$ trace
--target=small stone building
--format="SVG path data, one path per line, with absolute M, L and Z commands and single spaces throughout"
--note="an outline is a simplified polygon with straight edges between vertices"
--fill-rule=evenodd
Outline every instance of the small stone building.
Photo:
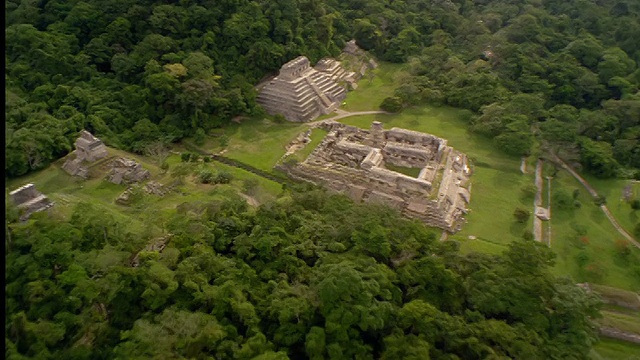
M 150 177 L 150 172 L 142 167 L 143 166 L 133 160 L 124 158 L 117 158 L 110 163 L 111 169 L 107 176 L 107 180 L 115 184 L 128 184 L 145 181 Z
M 29 218 L 33 213 L 46 210 L 55 204 L 45 195 L 38 191 L 35 187 L 35 185 L 30 183 L 10 192 L 9 196 L 11 200 L 21 212 L 20 220 L 23 221 Z
M 75 151 L 72 153 L 70 158 L 66 161 L 62 167 L 66 172 L 73 176 L 78 176 L 87 179 L 88 177 L 88 168 L 85 163 L 90 163 L 108 156 L 107 148 L 101 140 L 95 137 L 86 130 L 82 130 L 79 137 L 75 143 Z M 74 154 L 76 158 L 72 158 Z

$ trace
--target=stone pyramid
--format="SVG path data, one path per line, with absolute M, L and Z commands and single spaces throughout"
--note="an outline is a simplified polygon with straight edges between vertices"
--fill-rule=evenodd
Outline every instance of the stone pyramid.
M 344 72 L 340 67 L 338 62 L 334 60 L 326 60 L 319 63 L 318 70 L 311 67 L 308 58 L 301 56 L 281 66 L 278 76 L 263 87 L 258 96 L 257 101 L 270 115 L 281 114 L 289 121 L 300 122 L 310 121 L 323 114 L 327 114 L 338 108 L 346 96 L 346 89 L 336 83 Z

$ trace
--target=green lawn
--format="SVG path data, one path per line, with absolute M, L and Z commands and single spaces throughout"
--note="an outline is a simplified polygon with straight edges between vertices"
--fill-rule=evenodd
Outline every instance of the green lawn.
M 599 342 L 595 344 L 590 355 L 592 360 L 640 360 L 640 345 L 607 338 L 602 338 Z
M 631 254 L 626 258 L 619 256 L 615 248 L 615 241 L 622 239 L 599 208 L 593 204 L 591 198 L 584 188 L 567 171 L 559 171 L 552 180 L 552 194 L 562 191 L 571 194 L 577 188 L 579 192 L 578 199 L 583 205 L 579 208 L 560 209 L 552 204 L 552 242 L 551 246 L 557 255 L 557 265 L 554 270 L 560 275 L 572 275 L 575 280 L 579 282 L 585 281 L 612 286 L 634 291 L 640 290 L 640 279 L 630 271 L 630 267 L 640 262 L 640 250 L 631 247 Z
M 607 205 L 609 209 L 621 226 L 627 230 L 632 236 L 635 227 L 640 221 L 640 210 L 635 210 L 631 209 L 630 204 L 623 199 L 623 190 L 629 185 L 634 199 L 640 199 L 640 183 L 628 180 L 614 179 L 599 179 L 589 175 L 581 174 L 596 190 L 602 196 L 607 197 Z
M 245 163 L 265 171 L 272 172 L 275 164 L 286 152 L 286 145 L 300 133 L 307 130 L 306 125 L 295 123 L 288 123 L 278 124 L 266 119 L 252 119 L 246 121 L 239 125 L 234 124 L 226 128 L 224 132 L 229 138 L 229 142 L 225 156 Z
M 340 107 L 347 111 L 364 111 L 379 110 L 379 106 L 385 97 L 393 96 L 396 87 L 401 84 L 406 75 L 403 75 L 403 70 L 407 68 L 407 65 L 386 63 L 382 62 L 377 69 L 373 70 L 373 77 L 369 79 L 369 75 L 366 75 L 359 81 L 357 90 L 349 92 L 344 102 L 347 104 Z

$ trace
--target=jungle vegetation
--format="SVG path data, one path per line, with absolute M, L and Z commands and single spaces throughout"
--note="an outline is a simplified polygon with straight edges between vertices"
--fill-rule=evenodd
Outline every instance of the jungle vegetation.
M 473 110 L 469 128 L 495 139 L 495 145 L 511 155 L 527 155 L 542 149 L 554 149 L 583 164 L 585 170 L 601 177 L 634 176 L 640 165 L 640 119 L 639 70 L 640 4 L 634 0 L 440 0 L 436 1 L 342 0 L 289 0 L 261 1 L 239 0 L 166 2 L 154 0 L 10 0 L 6 2 L 6 114 L 6 173 L 10 178 L 40 168 L 70 152 L 78 129 L 86 128 L 114 147 L 143 154 L 150 145 L 170 143 L 223 126 L 236 116 L 259 116 L 263 111 L 256 106 L 254 84 L 297 55 L 306 55 L 314 62 L 325 56 L 336 56 L 345 42 L 354 37 L 359 45 L 384 61 L 411 63 L 410 80 L 398 88 L 392 102 L 406 106 L 423 103 L 443 104 Z
M 547 246 L 528 240 L 513 241 L 502 255 L 459 254 L 455 242 L 440 242 L 431 230 L 384 207 L 355 205 L 348 198 L 316 190 L 290 193 L 253 211 L 241 197 L 179 206 L 165 225 L 165 231 L 174 235 L 164 252 L 141 251 L 138 268 L 130 266 L 131 254 L 139 250 L 137 235 L 128 231 L 126 225 L 88 203 L 79 203 L 68 220 L 37 214 L 26 223 L 9 226 L 6 262 L 6 359 L 124 359 L 147 358 L 174 359 L 375 359 L 483 359 L 487 358 L 584 359 L 597 338 L 593 319 L 598 316 L 599 299 L 578 287 L 569 278 L 556 278 L 549 273 L 555 256 Z M 10 206 L 8 216 L 16 216 Z

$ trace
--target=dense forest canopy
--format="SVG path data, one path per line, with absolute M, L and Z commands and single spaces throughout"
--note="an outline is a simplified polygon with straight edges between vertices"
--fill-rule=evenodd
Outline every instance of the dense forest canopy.
M 6 278 L 7 305 L 6 325 L 7 359 L 72 359 L 212 359 L 459 359 L 513 358 L 520 359 L 584 359 L 597 337 L 591 318 L 597 316 L 599 301 L 567 279 L 554 278 L 549 272 L 554 256 L 549 248 L 533 241 L 516 241 L 500 256 L 457 253 L 455 242 L 442 242 L 420 223 L 404 219 L 390 209 L 353 204 L 349 199 L 313 190 L 287 196 L 253 211 L 241 197 L 180 206 L 166 221 L 166 231 L 174 235 L 164 252 L 140 252 L 138 268 L 129 266 L 130 254 L 148 241 L 128 232 L 125 225 L 90 204 L 79 203 L 68 221 L 37 215 L 26 223 L 11 225 Z
M 10 0 L 6 2 L 6 174 L 13 177 L 41 167 L 69 152 L 78 129 L 87 128 L 113 146 L 142 154 L 151 143 L 167 143 L 223 125 L 235 116 L 263 114 L 255 102 L 254 84 L 297 55 L 306 55 L 314 62 L 323 57 L 337 55 L 345 41 L 355 37 L 359 45 L 386 61 L 411 63 L 410 79 L 395 92 L 404 104 L 439 103 L 470 109 L 478 114 L 470 119 L 471 130 L 495 138 L 496 146 L 513 155 L 534 154 L 539 147 L 564 151 L 564 156 L 580 161 L 585 169 L 598 176 L 632 175 L 640 165 L 640 93 L 640 48 L 640 2 L 633 0 L 416 0 L 400 1 L 378 0 L 177 1 L 89 0 Z

